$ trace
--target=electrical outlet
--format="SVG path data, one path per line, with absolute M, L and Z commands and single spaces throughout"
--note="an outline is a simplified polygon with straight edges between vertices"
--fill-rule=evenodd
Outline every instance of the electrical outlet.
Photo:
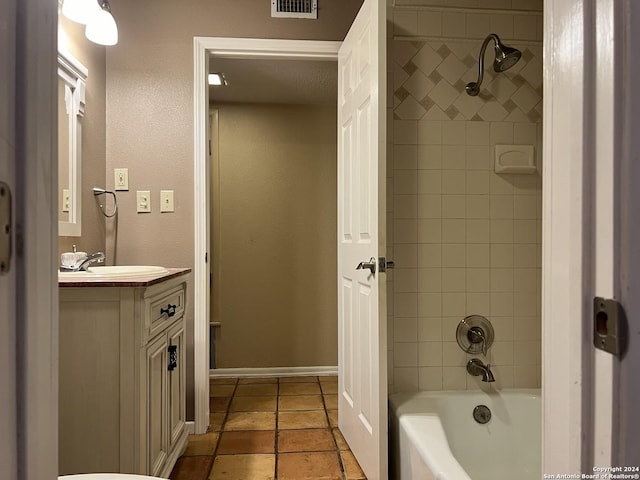
M 151 212 L 150 191 L 136 191 L 136 197 L 137 213 L 146 213 Z
M 63 189 L 63 202 L 62 211 L 65 212 L 69 212 L 70 210 L 70 190 L 68 189 Z
M 160 195 L 160 212 L 174 212 L 174 190 L 161 190 Z
M 128 168 L 115 168 L 114 171 L 114 183 L 116 191 L 125 191 L 129 190 L 128 179 Z

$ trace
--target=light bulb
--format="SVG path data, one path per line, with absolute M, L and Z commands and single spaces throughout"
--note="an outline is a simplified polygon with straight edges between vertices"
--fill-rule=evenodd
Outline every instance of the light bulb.
M 100 8 L 96 0 L 64 0 L 62 11 L 63 15 L 73 21 L 79 23 L 86 25 L 90 19 Z
M 118 40 L 118 30 L 115 20 L 109 10 L 104 8 L 99 8 L 99 10 L 94 13 L 87 24 L 85 32 L 85 36 L 94 43 L 109 46 L 117 44 Z
M 223 73 L 210 73 L 212 74 L 208 74 L 208 83 L 209 85 L 218 86 L 224 86 L 228 85 Z
M 213 74 L 209 74 L 208 77 L 208 84 L 211 85 L 215 85 L 219 86 L 222 85 L 222 79 L 219 74 L 215 73 Z

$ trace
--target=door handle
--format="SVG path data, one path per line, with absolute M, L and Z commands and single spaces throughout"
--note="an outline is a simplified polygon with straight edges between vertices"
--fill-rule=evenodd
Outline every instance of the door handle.
M 369 269 L 371 273 L 371 274 L 375 274 L 377 261 L 375 257 L 371 257 L 369 261 L 367 262 L 361 262 L 357 265 L 356 270 L 365 269 Z

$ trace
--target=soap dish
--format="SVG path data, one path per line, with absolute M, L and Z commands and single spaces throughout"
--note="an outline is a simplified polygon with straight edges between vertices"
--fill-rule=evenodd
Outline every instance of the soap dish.
M 495 163 L 494 168 L 496 173 L 527 174 L 533 174 L 537 172 L 534 157 L 534 149 L 533 145 L 495 145 Z

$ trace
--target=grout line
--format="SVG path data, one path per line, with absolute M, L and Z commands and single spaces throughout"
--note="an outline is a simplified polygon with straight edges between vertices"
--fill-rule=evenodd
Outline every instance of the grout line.
M 346 472 L 343 464 L 342 459 L 336 438 L 333 431 L 333 427 L 330 420 L 327 407 L 325 400 L 324 393 L 321 392 L 321 396 L 325 415 L 329 429 L 329 431 L 333 439 L 335 447 L 335 453 L 336 453 L 340 469 L 342 476 L 342 480 L 347 480 Z M 322 391 L 322 387 L 320 384 L 320 390 Z
M 274 437 L 274 455 L 275 459 L 274 466 L 274 480 L 278 480 L 278 459 L 279 455 L 278 448 L 279 422 L 279 408 L 280 386 L 280 378 L 277 378 L 276 389 L 276 412 Z
M 225 410 L 223 419 L 221 423 L 217 442 L 213 454 L 207 478 L 210 476 L 221 441 L 222 437 L 230 411 L 230 407 L 233 400 L 239 384 L 238 378 L 236 378 L 236 381 L 228 403 Z M 213 412 L 216 413 L 221 413 L 219 412 Z
M 432 42 L 445 43 L 443 44 L 454 42 L 461 43 L 465 42 L 470 43 L 476 43 L 483 39 L 479 38 L 458 37 L 450 36 L 416 35 L 398 35 L 394 34 L 393 39 L 397 41 L 420 42 Z M 530 40 L 515 38 L 504 37 L 505 41 L 522 46 L 543 46 L 543 40 Z
M 530 16 L 543 16 L 543 10 L 523 9 L 487 8 L 481 8 L 454 6 L 455 7 L 445 6 L 411 5 L 393 5 L 393 10 L 406 11 L 428 11 L 444 13 L 482 14 L 493 15 Z
M 330 420 L 327 405 L 325 400 L 325 396 L 319 376 L 315 376 L 315 382 L 319 388 L 325 417 L 333 442 L 334 447 L 333 451 L 337 456 L 342 480 L 347 480 L 347 476 L 336 437 L 333 431 L 333 427 Z M 230 396 L 229 401 L 224 412 L 213 412 L 216 413 L 225 413 L 221 424 L 218 439 L 213 453 L 210 457 L 210 464 L 207 472 L 207 478 L 210 477 L 215 459 L 218 455 L 219 446 L 230 414 L 230 407 L 238 391 L 239 379 L 236 377 L 233 391 Z M 274 429 L 274 451 L 275 463 L 274 480 L 277 480 L 278 458 L 279 455 L 278 450 L 279 417 L 280 411 L 280 378 L 277 379 L 276 386 L 276 421 Z M 319 453 L 314 451 L 308 453 Z M 311 429 L 317 427 L 307 427 Z
M 215 457 L 215 453 L 214 455 L 210 456 L 210 460 L 208 469 L 206 474 L 203 480 L 207 480 L 210 477 L 212 469 L 213 469 L 213 465 Z M 217 443 L 219 443 L 219 438 L 218 441 Z M 217 450 L 217 446 L 216 444 L 216 448 Z

